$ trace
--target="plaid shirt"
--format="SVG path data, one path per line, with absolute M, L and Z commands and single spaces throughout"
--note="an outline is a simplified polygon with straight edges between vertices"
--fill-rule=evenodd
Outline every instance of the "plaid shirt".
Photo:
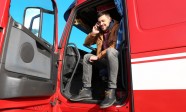
M 108 31 L 103 34 L 103 38 L 104 40 L 103 41 L 102 50 L 104 50 L 108 48 L 109 47 L 108 43 L 108 39 L 110 32 Z

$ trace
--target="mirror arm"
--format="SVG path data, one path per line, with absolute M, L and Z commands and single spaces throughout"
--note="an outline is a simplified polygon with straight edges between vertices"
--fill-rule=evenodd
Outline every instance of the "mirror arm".
M 30 32 L 32 29 L 32 27 L 34 19 L 38 18 L 39 16 L 40 18 L 40 14 L 37 15 L 33 17 L 32 17 L 29 28 Z

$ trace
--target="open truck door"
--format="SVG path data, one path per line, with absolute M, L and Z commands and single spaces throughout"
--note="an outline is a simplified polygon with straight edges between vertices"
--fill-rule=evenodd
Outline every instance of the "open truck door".
M 0 36 L 1 40 L 0 71 L 0 111 L 7 112 L 14 110 L 14 112 L 29 112 L 43 110 L 51 110 L 51 106 L 52 100 L 51 96 L 55 93 L 56 89 L 57 71 L 57 67 L 56 65 L 58 56 L 57 53 L 57 24 L 54 22 L 57 22 L 56 13 L 57 11 L 55 1 L 46 0 L 41 2 L 47 7 L 42 6 L 40 1 L 18 1 L 12 0 L 10 4 L 10 0 L 6 0 L 4 1 L 0 1 L 1 5 L 2 5 L 1 10 Z M 23 21 L 17 21 L 9 14 L 9 10 L 13 10 L 22 16 L 20 17 Z M 9 9 L 9 8 L 17 7 L 13 9 Z M 13 6 L 17 4 L 19 6 Z M 50 27 L 46 26 L 50 24 Z

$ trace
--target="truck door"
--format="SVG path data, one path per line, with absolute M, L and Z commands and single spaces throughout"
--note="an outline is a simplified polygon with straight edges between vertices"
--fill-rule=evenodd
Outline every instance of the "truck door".
M 55 2 L 50 0 L 42 1 L 42 4 L 46 4 L 44 6 L 39 2 L 33 1 L 11 0 L 10 10 L 17 12 L 15 17 L 15 13 L 8 17 L 7 15 L 8 25 L 4 28 L 6 28 L 6 32 L 4 36 L 4 42 L 2 48 L 2 53 L 0 57 L 1 60 L 0 63 L 0 111 L 14 109 L 20 112 L 21 111 L 27 112 L 29 107 L 29 112 L 38 110 L 37 105 L 45 105 L 40 107 L 41 110 L 48 110 L 50 106 L 50 97 L 54 94 L 56 86 L 57 68 L 55 64 L 57 59 L 56 48 L 54 44 L 56 39 L 55 8 Z M 16 16 L 21 14 L 22 16 Z M 45 104 L 47 107 L 46 109 Z

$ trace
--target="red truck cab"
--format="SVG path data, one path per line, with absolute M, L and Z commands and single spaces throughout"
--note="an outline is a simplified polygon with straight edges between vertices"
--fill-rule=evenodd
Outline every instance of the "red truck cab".
M 185 67 L 186 65 L 186 41 L 185 36 L 186 22 L 186 16 L 185 7 L 186 1 L 182 0 L 173 0 L 171 1 L 163 0 L 75 0 L 63 16 L 66 20 L 66 25 L 62 35 L 58 44 L 58 12 L 57 5 L 55 0 L 38 1 L 33 3 L 28 3 L 31 1 L 22 1 L 25 6 L 17 10 L 22 13 L 22 22 L 17 21 L 9 12 L 11 8 L 11 0 L 0 1 L 2 6 L 0 12 L 0 103 L 0 112 L 72 112 L 76 111 L 87 112 L 166 112 L 185 111 L 186 95 Z M 83 46 L 84 40 L 87 34 L 91 32 L 93 26 L 97 21 L 97 12 L 108 11 L 112 18 L 120 22 L 120 28 L 118 34 L 118 42 L 120 42 L 118 49 L 119 53 L 119 69 L 116 93 L 117 100 L 110 108 L 100 109 L 99 104 L 103 99 L 106 85 L 105 80 L 106 75 L 102 76 L 97 68 L 93 66 L 93 76 L 92 85 L 93 99 L 76 102 L 70 100 L 71 95 L 77 95 L 82 87 L 82 60 L 84 55 L 88 53 L 95 53 L 95 46 Z M 59 3 L 58 7 L 63 5 Z

